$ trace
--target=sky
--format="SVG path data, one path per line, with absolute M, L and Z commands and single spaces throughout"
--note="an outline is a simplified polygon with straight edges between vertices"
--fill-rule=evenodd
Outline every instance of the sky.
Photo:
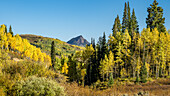
M 33 34 L 48 37 L 56 38 L 66 42 L 72 38 L 81 35 L 90 42 L 91 38 L 95 38 L 96 42 L 97 41 L 99 37 L 103 35 L 103 32 L 105 32 L 107 37 L 112 33 L 112 29 L 114 21 L 114 20 L 118 14 L 122 22 L 122 19 L 124 7 L 125 2 L 129 2 L 131 10 L 134 8 L 137 19 L 139 25 L 139 29 L 140 31 L 144 28 L 146 28 L 146 18 L 148 14 L 147 11 L 147 7 L 149 7 L 151 3 L 152 4 L 154 0 L 0 0 L 1 11 L 0 14 L 0 24 L 4 24 L 8 26 L 8 29 L 11 24 L 14 34 Z M 162 7 L 164 10 L 165 24 L 164 24 L 167 29 L 170 29 L 170 0 L 157 0 L 159 4 L 158 6 Z

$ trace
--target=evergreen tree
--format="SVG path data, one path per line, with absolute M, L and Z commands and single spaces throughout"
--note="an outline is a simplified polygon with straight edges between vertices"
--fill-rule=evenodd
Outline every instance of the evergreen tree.
M 73 54 L 70 54 L 72 55 L 68 57 L 68 63 L 69 67 L 68 70 L 68 74 L 70 81 L 76 81 L 77 79 L 77 73 L 76 64 L 73 59 Z
M 131 32 L 131 25 L 132 27 L 131 22 L 131 16 L 129 3 L 128 1 L 127 12 L 127 20 L 128 28 L 128 32 Z
M 7 26 L 5 26 L 5 32 L 7 35 Z
M 159 32 L 165 32 L 166 30 L 164 25 L 163 25 L 165 22 L 165 18 L 163 16 L 163 9 L 160 7 L 158 7 L 158 2 L 155 0 L 154 0 L 153 4 L 149 5 L 151 6 L 147 8 L 148 16 L 146 19 L 147 28 L 150 28 L 151 30 L 151 31 L 155 28 L 157 28 Z
M 144 63 L 141 69 L 140 74 L 141 81 L 142 83 L 146 83 L 147 81 L 147 69 L 145 64 Z
M 97 61 L 98 65 L 101 60 L 102 56 L 101 57 L 102 50 L 101 52 L 102 45 L 101 47 L 102 43 L 102 37 L 99 37 L 99 38 L 98 42 L 96 46 L 96 49 L 97 53 L 96 51 L 97 55 Z
M 123 14 L 122 27 L 122 32 L 126 31 L 124 30 L 128 28 L 128 19 L 127 12 L 128 14 L 127 9 L 127 5 L 125 1 L 124 13 Z
M 92 47 L 93 45 L 94 52 L 91 57 L 92 68 L 91 73 L 91 83 L 92 83 L 96 82 L 99 78 L 98 73 L 97 75 L 98 69 L 96 59 L 97 55 L 96 57 L 96 52 L 95 39 L 92 39 L 91 41 Z
M 108 85 L 110 87 L 112 87 L 114 83 L 113 74 L 111 73 L 109 78 Z
M 51 59 L 52 67 L 54 70 L 55 63 L 55 58 L 56 60 L 55 56 L 56 58 L 55 54 L 56 56 L 55 49 L 55 43 L 56 42 L 52 41 L 51 46 Z
M 87 74 L 85 78 L 86 78 L 85 81 L 86 86 L 87 85 L 91 85 L 91 83 L 94 83 L 92 82 L 96 81 L 96 76 L 97 78 L 96 71 L 97 73 L 96 69 L 97 69 L 95 65 L 96 65 L 96 60 L 95 55 L 96 57 L 95 53 L 96 55 L 95 45 L 95 41 L 92 37 L 91 39 L 91 44 L 94 50 L 94 52 L 90 57 L 89 63 L 87 67 L 87 71 L 86 69 L 87 73 L 86 71 Z M 95 79 L 94 80 L 94 78 L 95 78 Z
M 132 28 L 130 32 L 129 33 L 132 38 L 133 38 L 134 34 L 135 33 L 139 33 L 139 27 L 136 16 L 135 17 L 135 13 L 134 9 L 133 9 L 131 17 L 131 28 Z
M 104 59 L 105 55 L 106 53 L 107 55 L 107 47 L 106 40 L 105 31 L 103 34 L 101 49 L 101 58 Z
M 121 32 L 122 27 L 121 26 L 119 16 L 118 14 L 117 17 L 115 19 L 114 24 L 112 29 L 113 35 L 114 36 L 115 36 L 117 32 Z
M 98 44 L 97 42 L 96 49 L 96 63 L 97 71 L 97 75 L 99 78 L 97 79 L 101 79 L 100 76 L 99 71 L 100 73 L 99 69 L 101 58 L 102 60 L 101 55 L 102 51 L 101 50 L 102 41 L 102 37 L 99 37 Z
M 11 25 L 10 24 L 9 33 L 11 33 L 11 34 L 13 38 L 13 33 Z

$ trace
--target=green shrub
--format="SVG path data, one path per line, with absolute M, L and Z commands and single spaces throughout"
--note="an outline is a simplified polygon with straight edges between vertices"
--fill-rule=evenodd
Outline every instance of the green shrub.
M 144 64 L 141 69 L 140 72 L 140 78 L 142 83 L 146 83 L 147 81 L 147 72 L 146 65 Z
M 150 82 L 154 80 L 151 78 L 147 78 L 147 82 L 148 81 Z
M 16 82 L 12 89 L 12 93 L 13 95 L 22 96 L 65 96 L 64 89 L 63 87 L 62 87 L 56 82 L 52 80 L 44 78 L 45 77 L 38 77 L 32 76 L 30 77 L 29 77 L 24 80 L 22 80 L 18 82 Z
M 111 74 L 109 78 L 108 85 L 110 87 L 112 87 L 114 83 L 113 75 Z

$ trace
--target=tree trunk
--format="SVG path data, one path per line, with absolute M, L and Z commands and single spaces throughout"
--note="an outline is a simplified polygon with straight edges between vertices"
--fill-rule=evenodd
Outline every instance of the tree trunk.
M 143 51 L 143 59 L 142 57 L 143 61 L 143 65 L 145 62 L 145 42 L 144 40 Z
M 135 68 L 133 66 L 133 79 L 135 76 L 135 69 L 134 71 Z
M 169 77 L 170 75 L 170 63 L 169 65 Z
M 156 80 L 158 78 L 157 71 L 157 63 L 156 66 Z

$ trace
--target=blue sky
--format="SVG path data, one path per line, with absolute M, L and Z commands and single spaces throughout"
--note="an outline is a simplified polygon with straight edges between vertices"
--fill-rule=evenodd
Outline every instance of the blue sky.
M 97 41 L 100 35 L 101 37 L 104 31 L 105 32 L 107 37 L 108 37 L 111 32 L 112 34 L 112 28 L 115 17 L 116 18 L 117 14 L 119 15 L 121 22 L 123 13 L 124 5 L 125 2 L 129 1 L 131 10 L 132 12 L 132 8 L 134 8 L 140 28 L 140 30 L 141 30 L 146 27 L 146 25 L 145 21 L 148 13 L 147 14 L 147 9 L 154 0 L 0 0 L 1 8 L 0 20 L 0 24 L 6 24 L 9 29 L 9 25 L 12 25 L 13 30 L 15 34 L 34 34 L 48 37 L 57 38 L 63 41 L 67 41 L 70 39 L 79 35 L 83 35 L 83 37 L 90 41 L 91 37 L 95 38 Z M 170 29 L 170 0 L 156 0 L 159 2 L 159 6 L 160 6 L 164 9 L 165 25 L 167 29 Z

